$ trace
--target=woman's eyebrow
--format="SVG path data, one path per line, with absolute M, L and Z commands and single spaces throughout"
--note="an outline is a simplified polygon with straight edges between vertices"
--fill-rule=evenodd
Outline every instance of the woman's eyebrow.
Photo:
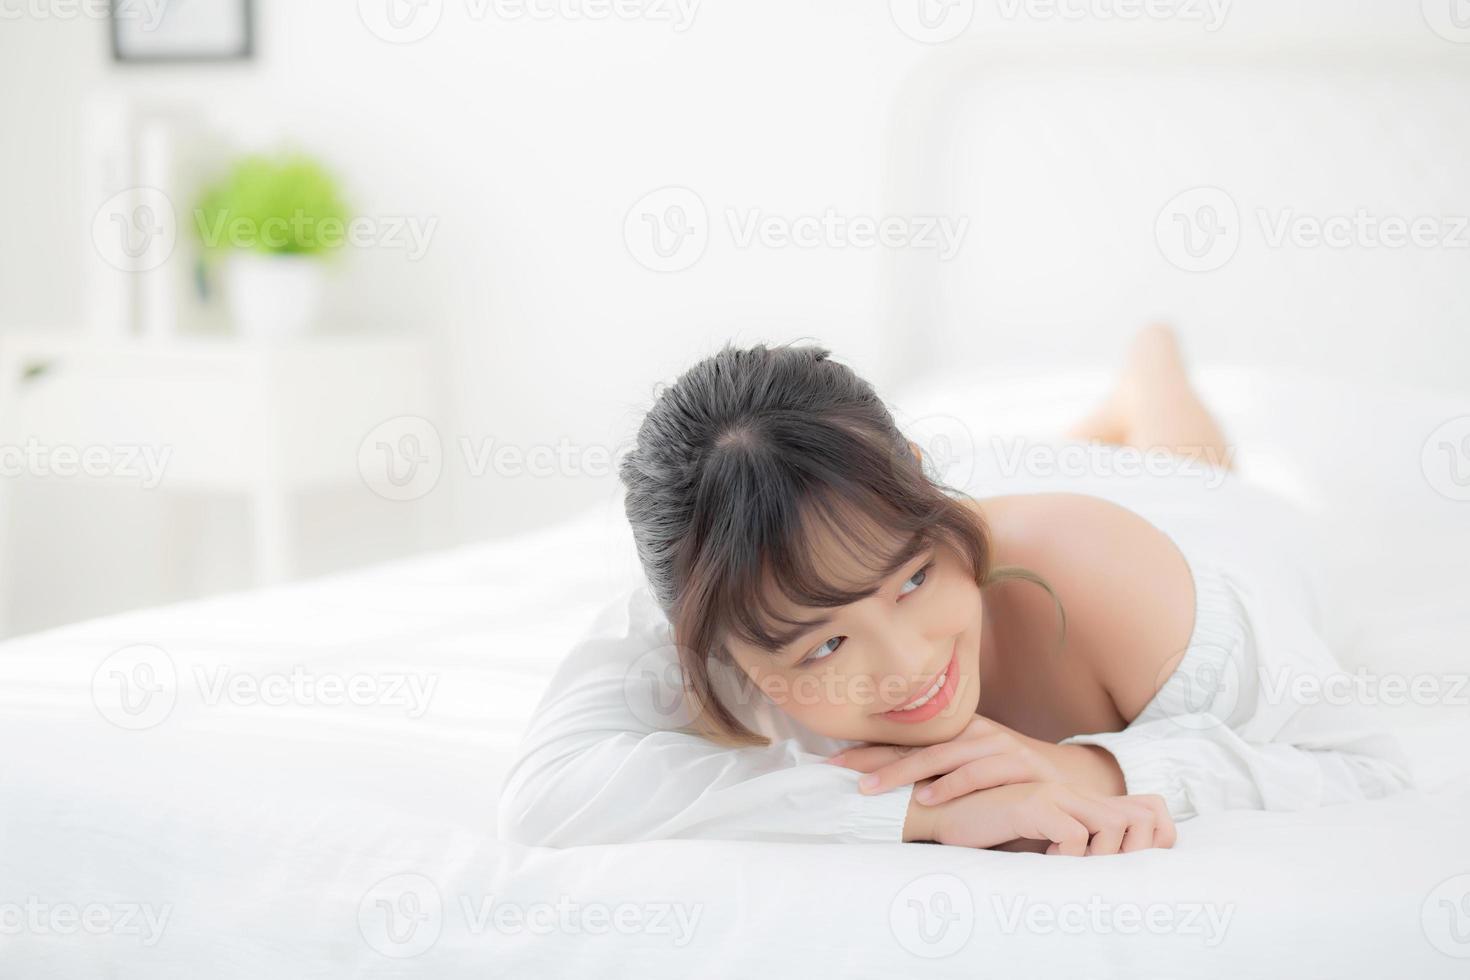
M 928 541 L 924 531 L 916 531 L 905 544 L 885 565 L 862 591 L 869 596 L 878 591 L 886 580 L 899 571 L 923 551 Z M 773 657 L 781 657 L 792 652 L 790 648 L 806 636 L 831 622 L 833 617 L 829 615 L 823 615 L 814 619 L 804 621 L 796 625 L 792 631 L 777 635 L 778 646 L 768 651 Z

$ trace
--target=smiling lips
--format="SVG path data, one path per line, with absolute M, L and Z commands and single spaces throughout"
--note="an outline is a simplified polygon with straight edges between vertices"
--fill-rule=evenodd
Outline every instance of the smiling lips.
M 901 723 L 916 723 L 928 720 L 938 715 L 951 701 L 956 690 L 959 673 L 957 661 L 958 640 L 956 640 L 955 649 L 947 666 L 924 692 L 901 707 L 878 714 L 880 718 Z

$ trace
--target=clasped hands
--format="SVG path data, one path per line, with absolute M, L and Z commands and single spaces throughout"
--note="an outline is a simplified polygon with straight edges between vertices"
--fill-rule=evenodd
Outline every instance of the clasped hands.
M 1112 754 L 1098 746 L 1053 744 L 1026 736 L 978 714 L 957 737 L 942 743 L 919 747 L 878 744 L 853 747 L 825 760 L 867 774 L 859 781 L 859 791 L 871 795 L 913 783 L 915 787 L 904 826 L 904 839 L 1004 850 L 1034 850 L 1073 856 L 1108 854 L 1174 846 L 1177 832 L 1161 795 L 1127 795 L 1122 771 Z

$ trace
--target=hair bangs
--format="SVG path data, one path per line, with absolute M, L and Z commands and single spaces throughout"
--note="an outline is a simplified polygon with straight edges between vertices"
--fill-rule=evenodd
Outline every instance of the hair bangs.
M 949 533 L 954 506 L 925 476 L 906 441 L 877 438 L 863 427 L 832 422 L 814 425 L 810 418 L 766 418 L 758 431 L 744 430 L 723 439 L 707 470 L 725 493 L 718 499 L 696 500 L 701 513 L 698 553 L 686 582 L 692 591 L 683 598 L 704 612 L 687 635 L 700 649 L 713 650 L 731 636 L 774 654 L 821 621 L 808 611 L 844 606 L 874 594 L 886 578 Z
M 889 577 L 934 543 L 933 523 L 906 517 L 903 510 L 875 493 L 846 494 L 836 489 L 806 497 L 788 525 L 772 529 L 772 536 L 761 543 L 763 560 L 754 570 L 729 580 L 723 605 L 729 620 L 720 625 L 742 640 L 774 654 L 822 621 L 801 610 L 837 608 L 874 595 Z

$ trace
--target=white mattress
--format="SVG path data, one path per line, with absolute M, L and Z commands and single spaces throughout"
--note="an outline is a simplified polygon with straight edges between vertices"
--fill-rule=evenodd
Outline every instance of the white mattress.
M 1240 812 L 1183 823 L 1176 849 L 1082 860 L 921 845 L 826 846 L 674 841 L 550 851 L 493 840 L 495 796 L 517 736 L 554 665 L 604 602 L 636 580 L 637 568 L 615 500 L 551 530 L 298 585 L 116 616 L 0 645 L 0 973 L 7 977 L 590 976 L 980 976 L 1465 976 L 1470 969 L 1470 709 L 1451 702 L 1399 709 L 1396 720 L 1418 764 L 1422 789 L 1392 799 L 1295 814 Z M 1213 395 L 1243 437 L 1264 413 L 1274 424 L 1252 443 L 1261 462 L 1278 453 L 1304 471 L 1274 470 L 1279 485 L 1294 480 L 1316 528 L 1338 529 L 1350 491 L 1365 509 L 1387 497 L 1413 503 L 1413 520 L 1376 513 L 1360 529 L 1418 523 L 1420 537 L 1380 541 L 1363 529 L 1339 569 L 1399 554 L 1390 586 L 1349 595 L 1340 583 L 1327 618 L 1354 623 L 1354 662 L 1447 678 L 1470 670 L 1470 569 L 1462 549 L 1470 502 L 1443 509 L 1422 495 L 1423 474 L 1394 485 L 1377 478 L 1339 487 L 1330 506 L 1311 503 L 1316 480 L 1337 479 L 1326 430 L 1310 409 L 1325 393 L 1237 372 L 1215 372 Z M 315 678 L 364 676 L 382 696 L 375 704 L 263 703 L 208 695 L 228 676 L 285 677 L 298 668 Z M 1015 388 L 973 377 L 963 385 L 933 381 L 898 399 L 907 411 L 930 399 L 982 431 L 997 418 L 997 398 L 1021 412 Z M 1441 411 L 1420 399 L 1357 440 L 1350 470 L 1387 453 L 1414 460 L 1429 431 L 1404 413 Z M 1086 395 L 1077 377 L 1032 379 L 1018 389 L 1043 408 Z M 153 699 L 123 712 L 115 668 L 127 675 L 141 662 L 152 664 Z M 1318 460 L 1290 444 L 1294 425 L 1311 433 Z M 1008 426 L 1042 425 L 1041 411 Z

